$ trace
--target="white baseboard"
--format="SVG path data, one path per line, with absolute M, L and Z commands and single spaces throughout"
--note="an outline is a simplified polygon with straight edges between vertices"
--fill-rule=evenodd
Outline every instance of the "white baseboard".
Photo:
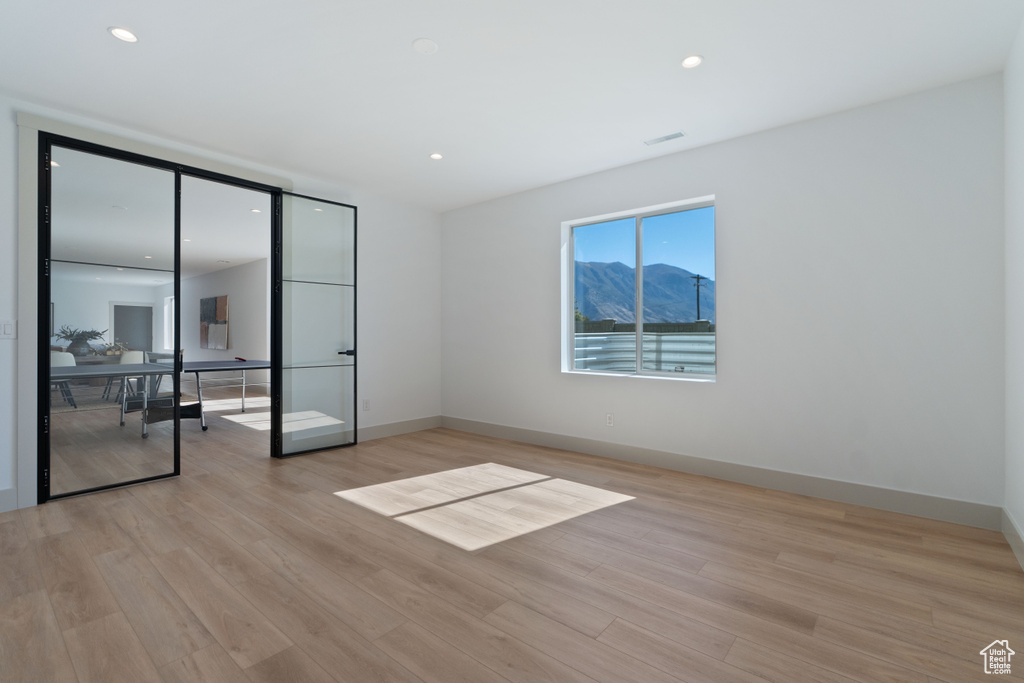
M 582 438 L 450 417 L 441 417 L 443 427 L 522 442 L 612 458 L 793 493 L 999 531 L 1003 529 L 1003 511 L 1000 507 L 785 472 Z
M 999 507 L 877 487 L 711 460 L 678 454 L 508 426 L 443 416 L 434 416 L 359 428 L 358 437 L 361 442 L 441 427 L 649 465 L 762 487 L 999 531 L 1006 537 L 1018 560 L 1024 569 L 1024 529 L 1003 509 Z M 0 513 L 18 508 L 16 488 L 0 489 Z
M 366 427 L 358 427 L 358 438 L 360 442 L 435 428 L 442 426 L 442 419 L 439 415 L 430 417 L 422 418 Z
M 1011 547 L 1020 565 L 1024 570 L 1024 527 L 1017 523 L 1005 508 L 1002 515 L 1002 523 L 1001 530 Z
M 18 509 L 18 502 L 17 489 L 13 488 L 9 488 L 5 489 L 0 489 L 0 513 Z

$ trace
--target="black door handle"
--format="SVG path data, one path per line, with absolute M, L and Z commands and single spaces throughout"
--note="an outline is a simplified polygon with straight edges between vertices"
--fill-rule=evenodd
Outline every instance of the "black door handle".
M 339 351 L 337 355 L 355 356 L 355 351 L 354 349 L 350 349 L 345 351 Z

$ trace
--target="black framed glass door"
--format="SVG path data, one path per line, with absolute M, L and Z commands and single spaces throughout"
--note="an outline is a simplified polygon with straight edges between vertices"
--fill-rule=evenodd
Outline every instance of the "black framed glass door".
M 106 148 L 43 133 L 40 139 L 40 300 L 39 358 L 41 435 L 39 501 L 176 475 L 180 469 L 177 374 L 173 365 L 180 346 L 176 334 L 164 335 L 162 301 L 177 294 L 179 254 L 178 213 L 179 174 L 132 155 L 112 155 Z M 171 348 L 155 348 L 153 338 L 172 338 Z M 123 316 L 125 310 L 134 311 L 131 322 Z
M 260 397 L 250 395 L 247 414 L 245 393 L 267 384 L 262 376 L 280 354 L 268 329 L 268 314 L 278 304 L 268 301 L 273 244 L 280 244 L 280 222 L 268 213 L 281 205 L 281 188 L 43 132 L 39 139 L 38 417 L 39 502 L 180 474 L 181 419 L 195 417 L 188 427 L 206 432 L 208 412 L 229 413 L 251 433 L 274 434 L 272 421 L 259 418 Z M 241 406 L 233 396 L 205 402 L 198 383 L 201 373 L 207 384 L 221 373 L 232 376 L 224 390 L 237 392 L 241 375 Z M 196 378 L 184 390 L 180 379 L 184 370 Z M 227 312 L 229 297 L 234 303 L 229 334 Z M 203 310 L 212 301 L 213 319 L 205 320 Z M 270 395 L 280 395 L 272 372 Z
M 243 369 L 270 367 L 270 455 L 281 457 L 356 443 L 356 207 L 286 192 L 282 189 L 41 131 L 39 171 L 39 326 L 38 330 L 39 502 L 177 475 L 181 472 L 182 372 L 224 371 L 215 361 L 183 358 L 182 310 L 195 296 L 182 303 L 183 242 L 195 242 L 182 234 L 182 185 L 199 179 L 256 191 L 270 198 L 273 211 L 269 361 L 249 359 Z M 227 350 L 233 347 L 218 336 L 210 348 Z M 219 289 L 199 295 L 218 301 L 225 299 Z M 248 416 L 238 421 L 258 430 L 261 422 Z M 245 213 L 260 214 L 256 201 Z M 243 337 L 252 341 L 259 333 L 251 330 Z M 207 429 L 200 397 L 199 416 Z
M 281 457 L 356 443 L 356 207 L 284 192 L 279 207 L 280 228 L 279 257 L 275 270 L 275 346 L 279 356 L 275 364 L 280 392 L 274 396 L 274 455 Z

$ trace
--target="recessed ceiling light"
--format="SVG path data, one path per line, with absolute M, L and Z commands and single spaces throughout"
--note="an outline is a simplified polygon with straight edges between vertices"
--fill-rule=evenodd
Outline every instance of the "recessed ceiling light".
M 443 159 L 443 155 L 435 152 L 435 153 L 430 154 L 430 158 L 434 160 L 439 160 Z
M 419 53 L 426 55 L 430 55 L 436 53 L 439 48 L 438 44 L 433 40 L 426 38 L 417 38 L 412 43 L 413 49 Z
M 128 211 L 127 207 L 122 206 L 118 205 L 112 205 L 111 209 L 114 209 L 122 211 Z
M 127 29 L 122 27 L 109 27 L 108 30 L 113 36 L 125 42 L 133 43 L 138 41 L 137 37 L 134 33 Z
M 186 242 L 191 242 L 191 239 L 189 238 L 183 238 L 183 241 Z
M 60 164 L 55 161 L 51 161 L 50 163 L 51 167 L 60 167 Z
M 121 271 L 124 271 L 124 268 L 119 267 L 115 270 Z
M 151 259 L 154 257 L 150 256 L 144 256 L 145 259 Z
M 101 277 L 95 277 L 96 280 L 101 280 Z
M 253 213 L 261 213 L 261 210 L 255 208 L 250 210 Z
M 321 208 L 314 208 L 313 211 L 318 212 L 323 212 L 323 209 Z
M 226 260 L 220 259 L 222 260 L 217 260 L 217 263 L 222 263 L 227 264 L 231 262 L 230 260 Z
M 681 65 L 685 68 L 694 68 L 700 65 L 703 61 L 703 57 L 699 55 L 692 55 L 683 59 Z

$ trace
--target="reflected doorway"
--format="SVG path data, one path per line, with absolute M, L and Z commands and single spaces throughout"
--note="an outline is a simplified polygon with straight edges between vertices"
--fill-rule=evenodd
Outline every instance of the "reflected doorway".
M 112 304 L 113 310 L 113 323 L 112 327 L 114 343 L 128 349 L 136 349 L 153 350 L 153 304 L 144 305 L 138 304 Z

